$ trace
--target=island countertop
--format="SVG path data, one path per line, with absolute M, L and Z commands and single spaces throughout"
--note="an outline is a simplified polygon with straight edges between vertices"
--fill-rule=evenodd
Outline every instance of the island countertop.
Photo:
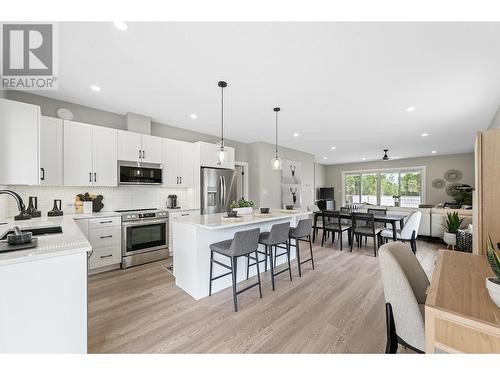
M 38 236 L 38 244 L 36 248 L 0 253 L 0 266 L 23 262 L 32 261 L 57 256 L 67 255 L 82 252 L 90 252 L 92 249 L 91 245 L 83 234 L 74 220 L 76 215 L 64 215 L 66 216 L 52 217 L 44 216 L 23 221 L 15 221 L 12 219 L 5 220 L 0 226 L 0 236 L 15 226 L 19 226 L 22 231 L 25 228 L 55 226 L 62 226 L 62 233 L 52 234 L 44 236 Z
M 225 213 L 199 215 L 183 217 L 179 218 L 177 221 L 182 223 L 189 224 L 211 230 L 225 229 L 252 224 L 262 223 L 279 219 L 283 219 L 312 214 L 310 211 L 305 211 L 295 210 L 288 212 L 284 212 L 284 210 L 275 209 L 270 211 L 270 215 L 260 215 L 258 210 L 254 210 L 253 214 L 245 215 L 241 215 L 241 217 L 235 218 L 225 218 Z

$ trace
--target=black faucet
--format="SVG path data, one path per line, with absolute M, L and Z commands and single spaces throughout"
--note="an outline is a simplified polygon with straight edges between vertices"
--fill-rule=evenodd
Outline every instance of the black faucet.
M 14 217 L 14 220 L 26 220 L 31 219 L 31 215 L 29 215 L 26 211 L 25 206 L 22 199 L 18 194 L 13 191 L 9 190 L 0 190 L 0 195 L 3 194 L 9 195 L 13 197 L 16 201 L 18 206 L 19 211 L 20 211 L 18 215 Z

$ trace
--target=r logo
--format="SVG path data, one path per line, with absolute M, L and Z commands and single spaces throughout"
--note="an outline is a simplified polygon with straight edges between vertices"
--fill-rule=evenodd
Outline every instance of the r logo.
M 3 38 L 2 42 L 3 48 L 2 72 L 3 76 L 53 76 L 53 24 L 4 24 L 2 32 Z

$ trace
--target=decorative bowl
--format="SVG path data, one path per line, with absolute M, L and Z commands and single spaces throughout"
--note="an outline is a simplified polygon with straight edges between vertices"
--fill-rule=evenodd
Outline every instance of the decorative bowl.
M 293 210 L 294 209 L 294 205 L 285 205 L 285 208 L 288 210 Z
M 239 212 L 233 211 L 229 211 L 226 213 L 228 217 L 236 217 L 238 213 Z
M 496 306 L 500 308 L 500 281 L 498 278 L 494 277 L 489 277 L 491 278 L 486 278 L 486 287 L 490 296 L 490 297 L 495 304 Z
M 263 214 L 268 214 L 270 210 L 270 208 L 266 208 L 262 207 L 261 209 L 260 207 L 260 212 Z

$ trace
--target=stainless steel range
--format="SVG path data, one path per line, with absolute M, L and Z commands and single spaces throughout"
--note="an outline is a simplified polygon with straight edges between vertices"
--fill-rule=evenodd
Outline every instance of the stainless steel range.
M 126 268 L 141 264 L 169 258 L 168 239 L 168 225 L 169 215 L 168 211 L 156 209 L 139 209 L 137 210 L 118 210 L 122 217 L 122 268 Z

